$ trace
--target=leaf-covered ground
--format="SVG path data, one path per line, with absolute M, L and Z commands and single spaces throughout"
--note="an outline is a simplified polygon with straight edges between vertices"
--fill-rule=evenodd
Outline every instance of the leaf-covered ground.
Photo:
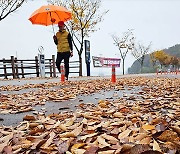
M 1 94 L 0 101 L 0 114 L 24 112 L 32 110 L 34 105 L 43 104 L 49 100 L 61 103 L 61 101 L 76 98 L 78 95 L 96 93 L 102 90 L 109 90 L 120 91 L 127 87 L 131 88 L 139 86 L 143 89 L 136 94 L 142 99 L 137 99 L 133 95 L 115 99 L 98 100 L 97 105 L 83 102 L 78 106 L 76 112 L 63 112 L 46 116 L 44 114 L 30 115 L 26 115 L 23 120 L 19 125 L 14 127 L 10 126 L 0 126 L 0 153 L 54 153 L 61 154 L 65 153 L 70 154 L 116 154 L 151 154 L 162 153 L 175 154 L 180 152 L 180 79 L 156 78 L 150 78 L 138 77 L 136 78 L 124 78 L 118 79 L 116 83 L 112 84 L 108 79 L 87 81 L 83 81 L 67 82 L 62 85 L 61 83 L 51 83 L 17 86 L 1 86 L 0 91 L 17 91 L 26 90 L 32 88 L 37 89 L 26 93 L 16 94 Z

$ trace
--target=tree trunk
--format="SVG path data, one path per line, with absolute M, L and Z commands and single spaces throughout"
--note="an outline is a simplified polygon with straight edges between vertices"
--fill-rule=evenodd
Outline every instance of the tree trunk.
M 143 63 L 141 61 L 140 72 L 142 74 Z
M 79 57 L 79 76 L 82 76 L 82 58 L 80 54 Z

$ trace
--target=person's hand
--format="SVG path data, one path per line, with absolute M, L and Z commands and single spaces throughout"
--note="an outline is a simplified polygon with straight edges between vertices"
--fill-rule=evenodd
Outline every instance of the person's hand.
M 73 51 L 70 51 L 70 55 L 72 58 L 73 54 Z
M 57 40 L 57 38 L 54 34 L 53 39 L 56 40 Z

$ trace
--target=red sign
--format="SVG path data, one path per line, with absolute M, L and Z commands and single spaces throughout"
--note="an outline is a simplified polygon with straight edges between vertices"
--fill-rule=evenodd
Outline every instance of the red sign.
M 92 60 L 93 58 L 93 63 L 94 67 L 112 67 L 112 65 L 115 65 L 115 67 L 120 67 L 120 65 L 121 59 L 119 58 L 110 58 L 98 57 L 94 57 L 93 55 Z

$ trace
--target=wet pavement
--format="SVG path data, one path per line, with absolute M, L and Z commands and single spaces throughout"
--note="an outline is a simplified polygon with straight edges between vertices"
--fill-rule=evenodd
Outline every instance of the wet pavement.
M 141 90 L 141 88 L 139 87 L 134 87 L 131 89 L 130 90 L 127 86 L 124 90 L 116 91 L 112 90 L 106 91 L 102 90 L 98 93 L 91 94 L 87 95 L 86 94 L 80 95 L 75 99 L 73 99 L 65 101 L 58 102 L 48 101 L 44 104 L 46 105 L 38 105 L 33 107 L 33 111 L 26 112 L 14 114 L 0 114 L 0 118 L 4 119 L 1 122 L 0 120 L 0 125 L 3 125 L 8 126 L 12 125 L 14 126 L 19 124 L 19 122 L 23 121 L 23 117 L 26 115 L 31 115 L 39 113 L 40 114 L 44 114 L 48 115 L 54 113 L 65 112 L 69 112 L 74 111 L 77 109 L 78 105 L 82 103 L 86 103 L 97 104 L 99 100 L 114 100 L 132 96 L 137 98 L 135 99 L 140 99 L 140 96 L 136 94 L 137 92 Z
M 74 111 L 80 103 L 90 103 L 97 104 L 99 100 L 103 100 L 107 99 L 109 100 L 122 99 L 127 96 L 130 97 L 131 95 L 137 99 L 141 99 L 140 95 L 138 94 L 139 95 L 135 94 L 140 91 L 142 87 L 134 87 L 130 89 L 126 86 L 124 90 L 116 91 L 112 90 L 108 91 L 103 90 L 98 93 L 91 94 L 87 95 L 81 95 L 76 97 L 76 99 L 59 102 L 55 102 L 49 101 L 44 104 L 46 105 L 41 105 L 35 106 L 33 107 L 33 111 L 20 113 L 16 114 L 0 114 L 0 125 L 7 125 L 5 126 L 14 125 L 12 126 L 19 124 L 19 122 L 23 121 L 23 117 L 26 115 L 39 113 L 48 115 L 49 114 L 63 112 L 69 111 L 67 112 Z M 13 80 L 0 80 L 0 86 L 13 85 L 35 84 L 38 84 L 50 82 L 60 82 L 60 78 L 44 78 L 46 79 L 37 78 L 35 79 L 31 79 Z M 147 77 L 159 77 L 176 78 L 180 78 L 180 74 L 176 75 L 176 74 L 161 75 L 151 74 L 135 74 L 133 75 L 124 75 L 117 76 L 117 78 L 132 77 L 140 76 Z M 39 89 L 37 88 L 32 88 L 28 89 L 25 89 L 17 91 L 1 91 L 0 94 L 21 94 L 30 91 L 35 91 Z M 111 79 L 110 76 L 106 76 L 108 77 L 74 77 L 70 78 L 70 81 L 89 80 L 100 79 L 107 78 Z M 57 87 L 53 87 L 51 88 L 55 88 Z

